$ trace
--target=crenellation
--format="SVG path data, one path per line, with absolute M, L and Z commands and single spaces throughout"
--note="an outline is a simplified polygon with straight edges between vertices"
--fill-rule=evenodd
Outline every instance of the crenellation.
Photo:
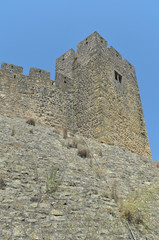
M 107 41 L 100 36 L 97 32 L 95 32 L 89 36 L 79 43 L 77 45 L 77 55 L 80 62 L 81 60 L 81 63 L 85 63 L 85 62 L 89 61 L 91 56 L 98 51 L 99 52 L 106 52 L 107 50 Z
M 7 72 L 10 73 L 15 73 L 22 74 L 23 72 L 23 68 L 20 66 L 15 65 L 11 64 L 10 64 L 3 62 L 1 65 L 1 71 Z
M 31 109 L 32 113 L 37 116 L 39 120 L 50 125 L 66 126 L 70 131 L 80 133 L 85 136 L 94 138 L 101 142 L 117 145 L 123 149 L 127 149 L 145 157 L 151 158 L 151 154 L 142 107 L 135 71 L 135 69 L 126 59 L 122 60 L 122 55 L 113 47 L 107 47 L 107 41 L 100 36 L 96 31 L 77 45 L 77 52 L 71 49 L 65 53 L 56 60 L 55 82 L 50 80 L 50 72 L 37 68 L 31 67 L 28 76 L 22 74 L 24 68 L 11 64 L 3 63 L 0 72 L 0 91 L 1 105 L 0 112 L 4 110 L 7 105 L 7 111 L 11 113 L 14 107 L 14 113 L 18 114 L 22 117 L 26 115 L 27 110 Z
M 45 79 L 47 80 L 50 80 L 50 72 L 48 71 L 43 70 L 39 68 L 37 68 L 31 67 L 29 72 L 29 76 L 35 78 L 33 77 Z

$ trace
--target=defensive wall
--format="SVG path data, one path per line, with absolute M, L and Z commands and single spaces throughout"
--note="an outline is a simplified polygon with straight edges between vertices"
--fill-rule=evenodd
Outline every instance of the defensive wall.
M 50 80 L 50 73 L 41 69 L 35 68 L 31 68 L 28 76 L 23 74 L 23 68 L 12 64 L 2 63 L 0 73 L 0 112 L 9 116 L 17 116 L 26 117 L 33 116 L 39 121 L 52 126 L 65 126 L 74 133 L 78 132 L 86 136 L 95 138 L 102 142 L 118 146 L 136 153 L 147 158 L 151 158 L 151 153 L 144 118 L 136 76 L 134 67 L 126 60 L 123 60 L 121 54 L 112 47 L 107 47 L 107 42 L 96 31 L 77 45 L 77 53 L 72 48 L 56 60 L 56 70 L 55 81 Z

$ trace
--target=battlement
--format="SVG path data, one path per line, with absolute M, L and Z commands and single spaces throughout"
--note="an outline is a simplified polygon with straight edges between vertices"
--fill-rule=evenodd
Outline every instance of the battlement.
M 20 74 L 24 76 L 26 76 L 32 78 L 37 78 L 46 80 L 50 80 L 50 72 L 48 71 L 43 70 L 39 68 L 35 68 L 31 67 L 29 73 L 29 75 L 23 75 L 23 67 L 12 64 L 4 63 L 4 61 L 1 65 L 1 69 L 0 69 L 2 72 L 14 74 Z
M 35 68 L 31 67 L 29 72 L 29 76 L 31 77 L 42 78 L 48 80 L 50 80 L 50 72 L 48 71 L 43 70 L 39 68 Z
M 76 52 L 72 49 L 71 49 L 65 53 L 56 60 L 56 72 L 59 72 L 71 78 L 72 78 L 74 69 L 81 65 L 87 64 L 90 60 L 96 53 L 103 56 L 106 60 L 110 60 L 124 68 L 126 68 L 128 72 L 133 72 L 133 74 L 135 73 L 135 69 L 134 68 L 126 59 L 122 60 L 122 55 L 112 46 L 108 47 L 107 45 L 107 41 L 96 32 L 95 32 L 77 44 L 77 52 Z M 56 80 L 58 81 L 57 77 Z
M 77 56 L 80 62 L 81 61 L 87 61 L 88 57 L 90 58 L 90 54 L 91 56 L 94 52 L 99 51 L 105 52 L 107 48 L 107 41 L 103 38 L 96 32 L 95 32 L 89 36 L 79 43 L 77 45 Z
M 23 68 L 20 66 L 15 65 L 6 63 L 3 62 L 1 65 L 1 71 L 5 72 L 14 73 L 22 74 L 23 72 Z

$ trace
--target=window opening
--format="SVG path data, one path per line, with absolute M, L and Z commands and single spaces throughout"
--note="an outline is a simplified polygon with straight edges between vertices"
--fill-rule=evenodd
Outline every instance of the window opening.
M 122 81 L 122 77 L 119 73 L 115 71 L 115 80 L 117 80 L 120 84 Z

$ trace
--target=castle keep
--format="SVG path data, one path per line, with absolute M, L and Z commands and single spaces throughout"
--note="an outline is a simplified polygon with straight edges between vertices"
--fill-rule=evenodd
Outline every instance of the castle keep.
M 52 126 L 65 126 L 74 133 L 79 133 L 85 136 L 92 137 L 102 142 L 118 146 L 131 151 L 148 158 L 151 158 L 151 153 L 144 118 L 140 97 L 137 81 L 134 67 L 126 60 L 122 60 L 122 55 L 112 47 L 107 47 L 107 43 L 96 31 L 77 45 L 77 52 L 71 49 L 56 60 L 56 72 L 55 81 L 50 80 L 50 73 L 41 69 L 31 68 L 28 76 L 23 74 L 23 68 L 12 64 L 2 63 L 0 73 L 0 111 L 11 117 L 14 116 L 28 117 L 29 113 L 41 122 L 46 123 Z

